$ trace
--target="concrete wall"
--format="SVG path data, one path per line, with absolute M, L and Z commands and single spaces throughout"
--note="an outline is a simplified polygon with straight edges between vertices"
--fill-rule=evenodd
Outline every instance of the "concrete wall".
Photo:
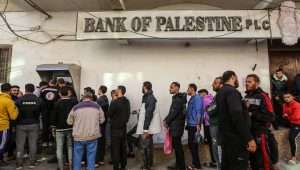
M 195 41 L 161 40 L 138 40 L 130 41 L 129 45 L 121 45 L 116 41 L 87 41 L 81 42 L 57 41 L 44 45 L 37 44 L 18 39 L 13 36 L 9 33 L 0 30 L 0 44 L 9 44 L 13 45 L 12 62 L 11 83 L 23 86 L 26 83 L 31 82 L 37 84 L 40 80 L 35 70 L 36 65 L 61 62 L 68 63 L 73 63 L 81 65 L 82 69 L 81 89 L 86 86 L 90 86 L 96 88 L 103 83 L 108 86 L 110 91 L 120 84 L 126 85 L 128 89 L 127 95 L 131 101 L 132 109 L 139 109 L 141 100 L 141 88 L 142 82 L 147 80 L 152 82 L 154 86 L 154 90 L 159 102 L 159 108 L 162 115 L 166 115 L 171 101 L 171 97 L 168 92 L 169 84 L 173 81 L 179 81 L 182 85 L 182 91 L 186 91 L 187 85 L 193 82 L 197 83 L 200 88 L 206 88 L 211 91 L 211 83 L 216 76 L 220 76 L 224 71 L 230 69 L 236 71 L 239 76 L 241 86 L 240 90 L 244 91 L 243 83 L 246 75 L 252 73 L 252 67 L 257 63 L 257 67 L 254 73 L 258 74 L 262 80 L 262 86 L 265 90 L 269 90 L 269 73 L 268 52 L 266 42 L 259 43 L 257 49 L 255 44 L 248 44 L 246 40 L 199 40 Z M 47 34 L 43 32 L 34 33 L 22 31 L 18 33 L 39 41 L 46 41 L 50 35 L 54 37 L 58 34 L 66 34 L 71 35 L 70 38 L 75 34 L 76 16 L 76 12 L 69 12 L 53 13 L 54 19 L 45 21 L 43 15 L 33 12 L 26 13 L 20 12 L 7 14 L 8 21 L 13 24 L 15 29 L 27 29 L 19 26 L 30 27 L 40 25 Z M 186 47 L 184 42 L 190 42 L 190 46 Z M 5 28 L 1 23 L 0 28 L 5 30 Z

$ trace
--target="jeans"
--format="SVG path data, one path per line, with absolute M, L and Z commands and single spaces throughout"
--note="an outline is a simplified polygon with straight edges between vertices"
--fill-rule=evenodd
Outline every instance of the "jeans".
M 221 149 L 220 145 L 219 147 L 219 142 L 217 138 L 218 136 L 218 126 L 216 126 L 210 125 L 210 132 L 212 140 L 212 149 L 214 158 L 216 161 L 217 165 L 217 169 L 220 169 L 221 165 L 221 158 L 220 160 L 221 155 L 219 153 Z
M 172 136 L 172 142 L 173 148 L 175 152 L 176 160 L 176 166 L 178 170 L 185 170 L 186 168 L 184 153 L 181 139 L 181 136 Z
M 143 160 L 144 164 L 144 168 L 149 169 L 153 166 L 153 137 L 152 135 L 148 135 L 150 136 L 146 139 L 143 138 L 143 136 L 141 136 L 141 147 L 142 145 L 144 159 Z
M 87 170 L 94 170 L 95 168 L 95 161 L 97 149 L 97 138 L 96 140 L 86 141 L 74 141 L 73 158 L 73 170 L 81 170 L 81 163 L 83 155 L 84 149 L 88 150 L 87 151 Z
M 192 157 L 192 163 L 195 168 L 200 169 L 201 167 L 201 165 L 199 157 L 198 148 L 198 144 L 195 138 L 195 135 L 197 131 L 197 128 L 195 127 L 187 127 L 188 131 L 188 144 Z
M 68 160 L 71 165 L 72 161 L 72 131 L 56 131 L 56 154 L 58 161 L 58 166 L 59 170 L 63 170 L 64 168 L 64 155 L 63 150 L 64 152 L 64 144 L 66 139 L 67 141 L 67 146 Z
M 125 169 L 127 165 L 127 142 L 126 129 L 122 130 L 112 130 L 111 142 L 111 156 L 113 165 L 113 169 L 116 170 Z
M 22 164 L 23 163 L 24 149 L 26 140 L 28 137 L 29 153 L 30 159 L 32 162 L 36 161 L 37 148 L 37 144 L 39 135 L 39 125 L 37 124 L 33 124 L 31 125 L 17 125 L 16 132 L 16 136 L 17 154 L 17 162 L 18 164 Z
M 3 160 L 3 155 L 6 151 L 8 142 L 10 136 L 9 131 L 7 128 L 6 130 L 0 131 L 0 143 L 1 141 L 0 146 L 0 160 Z
M 297 143 L 299 139 L 300 141 L 300 126 L 292 126 L 289 132 L 289 141 L 290 145 L 291 153 L 293 157 L 296 156 L 297 148 Z

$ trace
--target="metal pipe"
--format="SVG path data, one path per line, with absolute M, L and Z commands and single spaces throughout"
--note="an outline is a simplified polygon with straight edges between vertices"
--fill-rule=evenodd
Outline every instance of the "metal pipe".
M 34 2 L 31 0 L 23 0 L 33 8 L 45 15 L 47 16 L 47 19 L 51 19 L 52 17 L 52 16 L 39 6 Z

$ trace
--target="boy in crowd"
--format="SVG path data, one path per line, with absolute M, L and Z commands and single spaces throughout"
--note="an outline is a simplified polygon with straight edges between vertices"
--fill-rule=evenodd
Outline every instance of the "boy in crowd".
M 64 168 L 64 162 L 63 153 L 65 140 L 67 140 L 67 151 L 68 155 L 69 165 L 72 165 L 72 126 L 68 125 L 67 123 L 67 119 L 72 108 L 78 103 L 77 99 L 73 98 L 70 98 L 69 93 L 68 94 L 69 89 L 65 86 L 63 86 L 62 88 L 61 86 L 59 93 L 60 99 L 55 103 L 53 111 L 51 114 L 51 124 L 53 136 L 55 137 L 56 141 L 56 154 L 58 161 L 58 170 L 63 170 Z
M 255 74 L 249 74 L 246 79 L 246 92 L 245 101 L 246 107 L 251 119 L 251 132 L 256 142 L 257 146 L 257 150 L 250 155 L 250 160 L 252 169 L 261 169 L 268 170 L 273 168 L 272 156 L 270 151 L 270 146 L 268 140 L 270 138 L 271 132 L 269 128 L 271 124 L 274 120 L 275 116 L 273 112 L 272 102 L 267 93 L 263 91 L 260 87 L 260 81 L 259 77 Z
M 16 139 L 17 145 L 17 167 L 16 169 L 18 170 L 23 168 L 23 159 L 25 143 L 28 138 L 29 152 L 30 160 L 31 162 L 29 168 L 34 168 L 37 164 L 36 160 L 37 146 L 39 131 L 39 118 L 43 108 L 44 107 L 41 99 L 40 99 L 35 95 L 33 93 L 36 87 L 32 84 L 26 84 L 25 87 L 25 95 L 19 99 L 17 100 L 16 104 L 19 110 L 19 115 L 17 119 Z
M 289 162 L 289 164 L 295 165 L 297 160 L 296 159 L 297 143 L 299 139 L 300 131 L 300 103 L 297 102 L 292 94 L 287 92 L 283 96 L 285 103 L 283 106 L 283 117 L 289 121 L 290 125 L 289 140 L 292 158 L 291 159 Z
M 192 157 L 192 165 L 188 167 L 188 169 L 193 170 L 200 170 L 201 168 L 201 164 L 200 162 L 198 150 L 199 150 L 197 141 L 195 135 L 201 128 L 201 123 L 203 119 L 202 119 L 204 115 L 203 104 L 203 97 L 197 94 L 197 86 L 194 84 L 189 84 L 188 88 L 187 93 L 191 97 L 188 103 L 187 112 L 187 126 L 186 128 L 188 132 L 188 143 L 189 147 Z
M 92 92 L 86 91 L 83 96 L 83 101 L 73 107 L 68 117 L 67 122 L 69 125 L 73 125 L 73 130 L 72 135 L 74 140 L 73 159 L 72 164 L 73 162 L 73 170 L 81 170 L 81 162 L 85 148 L 87 152 L 86 156 L 87 160 L 87 170 L 95 170 L 95 163 L 97 148 L 97 140 L 100 136 L 101 138 L 100 124 L 104 122 L 105 120 L 104 114 L 101 108 L 98 104 L 93 101 L 94 96 Z
M 10 95 L 11 86 L 9 83 L 5 83 L 1 85 L 0 102 L 0 138 L 1 142 L 0 149 L 0 167 L 3 166 L 7 165 L 7 164 L 4 160 L 3 154 L 4 154 L 7 148 L 7 143 L 10 136 L 9 137 L 9 133 L 10 121 L 16 119 L 18 115 L 18 111 L 16 106 Z

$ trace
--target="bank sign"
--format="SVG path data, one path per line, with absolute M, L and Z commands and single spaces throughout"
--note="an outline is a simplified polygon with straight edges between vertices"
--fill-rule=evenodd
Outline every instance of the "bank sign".
M 98 12 L 78 12 L 77 29 L 77 39 L 130 39 L 143 38 L 172 39 L 217 38 L 264 38 L 277 37 L 278 27 L 277 25 L 278 11 L 270 12 L 266 10 L 183 10 L 163 11 L 150 10 L 146 11 L 120 11 Z

